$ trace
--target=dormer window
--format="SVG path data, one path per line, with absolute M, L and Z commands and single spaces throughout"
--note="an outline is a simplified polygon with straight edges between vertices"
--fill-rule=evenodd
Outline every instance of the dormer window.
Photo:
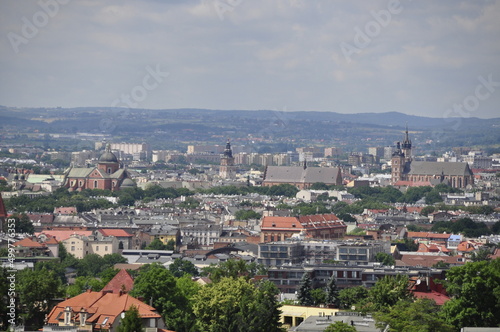
M 64 313 L 64 324 L 66 325 L 70 325 L 71 323 L 71 311 L 72 313 L 71 306 L 70 308 L 69 306 L 65 308 Z
M 80 324 L 81 326 L 85 326 L 87 317 L 87 313 L 85 309 L 83 307 L 80 312 Z

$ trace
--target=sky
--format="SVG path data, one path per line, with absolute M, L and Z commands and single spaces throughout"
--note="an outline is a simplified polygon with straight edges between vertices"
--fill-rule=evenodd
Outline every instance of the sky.
M 380 112 L 395 112 L 432 117 L 500 117 L 500 1 L 486 0 L 471 1 L 389 0 L 346 1 L 324 0 L 172 0 L 110 1 L 70 0 L 1 0 L 0 8 L 0 105 L 16 107 L 115 107 L 159 109 L 196 108 L 231 110 L 328 111 L 343 113 Z

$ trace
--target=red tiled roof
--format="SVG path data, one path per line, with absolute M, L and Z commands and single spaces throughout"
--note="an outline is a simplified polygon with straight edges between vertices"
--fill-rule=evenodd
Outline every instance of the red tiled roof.
M 445 234 L 429 232 L 410 232 L 412 231 L 408 232 L 408 238 L 422 238 L 431 239 L 429 238 L 438 239 L 447 239 L 452 235 L 450 234 Z
M 127 311 L 133 304 L 138 310 L 141 318 L 161 318 L 156 309 L 133 297 L 127 294 L 99 292 L 94 292 L 88 291 L 77 296 L 61 302 L 55 306 L 47 317 L 48 324 L 58 324 L 60 319 L 63 317 L 63 312 L 66 307 L 71 307 L 73 314 L 78 314 L 83 307 L 89 314 L 87 321 L 100 327 L 107 329 L 113 324 L 115 320 L 121 313 Z M 103 324 L 106 318 L 109 319 Z
M 287 230 L 292 229 L 296 229 L 303 230 L 304 228 L 301 223 L 300 223 L 296 217 L 281 217 L 271 216 L 267 216 L 265 217 L 264 217 L 262 222 L 261 229 L 267 228 L 270 229 L 283 229 Z
M 449 297 L 445 295 L 435 291 L 425 292 L 414 291 L 413 294 L 417 299 L 424 298 L 431 299 L 435 301 L 437 305 L 445 305 L 443 304 L 451 299 Z
M 57 244 L 59 243 L 56 239 L 55 237 L 51 237 L 44 242 L 46 244 Z
M 110 291 L 113 293 L 118 293 L 121 291 L 128 292 L 133 288 L 134 282 L 132 278 L 128 272 L 124 269 L 122 269 L 116 274 L 114 278 L 110 280 L 106 286 L 101 290 L 104 291 Z
M 125 231 L 126 230 L 120 229 L 99 229 L 99 232 L 105 236 L 125 237 L 132 237 L 134 236 L 130 234 Z
M 92 235 L 92 231 L 74 230 L 43 230 L 43 231 L 39 233 L 34 233 L 37 237 L 41 234 L 44 234 L 49 237 L 55 237 L 58 242 L 62 241 L 67 239 L 71 237 L 71 235 L 75 234 L 84 236 L 88 236 Z
M 25 239 L 15 242 L 13 245 L 17 247 L 18 246 L 26 247 L 31 248 L 41 248 L 45 247 L 45 246 L 29 238 L 23 238 Z
M 270 230 L 274 229 L 283 230 L 297 230 L 314 229 L 323 228 L 342 227 L 346 227 L 344 223 L 334 214 L 320 214 L 316 215 L 309 215 L 297 217 L 282 217 L 268 216 L 264 217 L 262 222 L 261 229 Z

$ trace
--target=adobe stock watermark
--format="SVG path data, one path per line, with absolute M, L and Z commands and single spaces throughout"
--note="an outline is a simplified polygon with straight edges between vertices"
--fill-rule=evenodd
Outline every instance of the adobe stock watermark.
M 491 73 L 486 78 L 483 76 L 478 76 L 477 80 L 480 82 L 475 87 L 473 92 L 465 97 L 460 103 L 454 104 L 452 107 L 445 110 L 442 117 L 447 123 L 453 123 L 448 127 L 455 131 L 459 130 L 464 118 L 470 117 L 480 106 L 481 101 L 485 101 L 490 98 L 493 93 L 500 87 L 500 82 L 494 81 Z M 432 141 L 437 143 L 445 134 L 444 128 L 439 130 L 434 130 L 431 135 Z
M 479 81 L 474 90 L 474 92 L 465 97 L 460 104 L 454 104 L 452 108 L 447 109 L 443 114 L 443 118 L 450 122 L 453 121 L 455 122 L 452 127 L 454 130 L 458 130 L 463 118 L 469 117 L 479 108 L 481 101 L 484 101 L 490 98 L 492 94 L 496 91 L 496 88 L 500 87 L 500 82 L 494 81 L 491 73 L 486 78 L 482 76 L 478 76 L 477 80 Z
M 7 33 L 7 37 L 15 53 L 19 53 L 19 48 L 22 44 L 24 45 L 28 44 L 30 40 L 36 37 L 39 33 L 41 29 L 48 25 L 48 24 L 59 12 L 60 6 L 68 4 L 70 0 L 39 0 L 38 4 L 41 9 L 33 14 L 31 20 L 24 16 L 21 19 L 22 23 L 20 33 L 10 32 Z
M 15 258 L 15 251 L 14 247 L 15 237 L 15 226 L 16 220 L 13 218 L 8 218 L 7 221 L 8 250 L 8 267 L 7 274 L 8 272 L 7 281 L 7 294 L 8 299 L 7 310 L 8 322 L 12 327 L 17 325 L 16 324 L 17 317 L 16 312 L 16 271 L 14 266 Z
M 131 108 L 136 108 L 140 103 L 146 99 L 149 93 L 159 87 L 159 85 L 171 74 L 168 72 L 162 71 L 159 64 L 156 64 L 154 69 L 149 65 L 145 67 L 146 73 L 142 80 L 142 83 L 131 88 L 130 93 L 122 93 L 120 97 L 116 99 L 111 103 L 110 107 L 118 107 L 122 108 L 118 114 L 112 114 L 111 116 L 101 119 L 99 126 L 100 130 L 104 132 L 112 132 L 116 127 L 116 120 L 119 118 L 125 118 L 129 116 Z
M 353 43 L 343 42 L 339 45 L 342 52 L 348 63 L 351 63 L 353 54 L 359 54 L 364 49 L 370 45 L 373 39 L 380 35 L 382 29 L 387 27 L 391 22 L 393 17 L 400 14 L 404 8 L 399 0 L 390 0 L 387 5 L 387 9 L 382 9 L 378 11 L 369 11 L 373 19 L 369 21 L 361 28 L 358 26 L 353 27 L 355 33 L 352 42 Z

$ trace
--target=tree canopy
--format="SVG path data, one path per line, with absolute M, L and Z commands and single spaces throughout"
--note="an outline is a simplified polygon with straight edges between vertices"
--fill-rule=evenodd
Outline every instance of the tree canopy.
M 193 310 L 197 318 L 196 325 L 197 329 L 201 331 L 215 332 L 222 331 L 232 332 L 246 331 L 250 332 L 257 331 L 282 331 L 279 320 L 279 304 L 275 298 L 278 293 L 277 289 L 273 284 L 268 281 L 263 281 L 256 284 L 242 277 L 236 278 L 230 278 L 224 277 L 218 282 L 207 285 L 201 288 L 199 292 L 194 296 Z

